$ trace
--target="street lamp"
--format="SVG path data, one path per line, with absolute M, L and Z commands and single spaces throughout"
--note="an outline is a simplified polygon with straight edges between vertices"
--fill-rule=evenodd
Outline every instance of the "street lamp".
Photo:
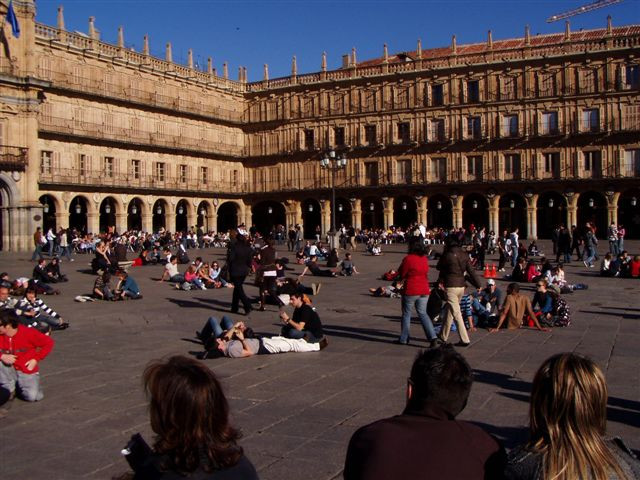
M 337 171 L 346 168 L 347 160 L 346 156 L 343 154 L 337 156 L 334 150 L 328 150 L 320 160 L 320 168 L 328 170 L 331 172 L 331 227 L 328 233 L 331 240 L 331 248 L 337 248 L 336 229 L 336 212 L 335 185 L 335 176 Z
M 554 205 L 554 199 L 552 198 L 550 198 L 548 202 L 548 205 L 551 209 Z
M 631 206 L 635 207 L 637 204 L 637 196 L 636 198 L 635 196 L 631 198 Z
M 131 208 L 131 213 L 134 215 L 138 214 L 137 213 L 137 206 L 134 204 Z

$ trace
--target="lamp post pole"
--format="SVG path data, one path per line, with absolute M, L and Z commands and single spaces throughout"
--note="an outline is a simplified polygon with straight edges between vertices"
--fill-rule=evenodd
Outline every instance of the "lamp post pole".
M 330 248 L 337 248 L 338 243 L 337 239 L 336 224 L 336 216 L 335 207 L 336 203 L 335 192 L 335 175 L 338 170 L 346 168 L 347 159 L 344 154 L 337 156 L 334 150 L 329 150 L 320 161 L 321 168 L 328 169 L 331 171 L 331 223 L 330 230 L 328 233 L 330 240 Z

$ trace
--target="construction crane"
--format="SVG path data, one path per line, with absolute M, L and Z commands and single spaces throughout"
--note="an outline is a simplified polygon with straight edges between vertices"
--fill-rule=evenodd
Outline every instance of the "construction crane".
M 614 4 L 621 2 L 623 0 L 596 0 L 595 2 L 582 6 L 572 10 L 568 11 L 549 17 L 545 22 L 550 23 L 563 19 L 585 13 Z

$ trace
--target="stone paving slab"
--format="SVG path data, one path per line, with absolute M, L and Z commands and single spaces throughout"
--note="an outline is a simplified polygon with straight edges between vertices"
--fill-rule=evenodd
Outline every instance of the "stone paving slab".
M 202 350 L 193 337 L 209 315 L 222 316 L 230 306 L 231 290 L 181 292 L 154 281 L 161 275 L 161 267 L 146 267 L 130 270 L 142 288 L 144 299 L 134 302 L 102 303 L 74 303 L 73 296 L 91 291 L 94 277 L 86 273 L 89 256 L 76 256 L 76 262 L 62 264 L 71 281 L 60 285 L 62 295 L 44 299 L 72 323 L 71 329 L 53 334 L 57 345 L 41 367 L 45 399 L 32 405 L 16 400 L 8 416 L 0 419 L 0 476 L 27 479 L 106 479 L 127 472 L 127 465 L 118 452 L 135 431 L 152 440 L 140 374 L 149 360 Z M 404 405 L 406 377 L 416 353 L 427 345 L 417 320 L 412 325 L 412 345 L 405 347 L 391 343 L 399 334 L 400 301 L 396 299 L 374 299 L 367 294 L 368 288 L 385 284 L 379 275 L 400 263 L 405 246 L 387 246 L 382 257 L 354 256 L 361 275 L 350 278 L 324 279 L 305 278 L 306 284 L 319 279 L 323 284 L 320 294 L 313 299 L 330 339 L 329 348 L 321 352 L 264 356 L 241 359 L 217 359 L 204 362 L 222 379 L 231 406 L 233 420 L 243 433 L 242 445 L 264 479 L 340 479 L 348 440 L 359 426 L 400 412 Z M 527 409 L 532 378 L 540 363 L 555 352 L 576 351 L 592 356 L 606 372 L 610 390 L 608 412 L 610 433 L 622 436 L 633 449 L 640 451 L 640 372 L 638 368 L 640 332 L 640 281 L 600 278 L 595 271 L 575 262 L 566 267 L 568 281 L 589 283 L 590 289 L 566 296 L 573 313 L 573 326 L 548 333 L 525 330 L 490 335 L 482 330 L 471 334 L 473 345 L 463 351 L 476 375 L 468 407 L 460 417 L 479 424 L 511 447 L 526 438 Z M 276 334 L 280 328 L 276 307 L 268 306 L 266 312 L 253 312 L 248 320 L 257 332 Z M 0 253 L 0 268 L 14 276 L 28 274 L 34 266 L 25 255 Z M 223 260 L 224 251 L 214 249 L 192 252 L 209 260 Z M 626 241 L 629 251 L 640 252 L 640 242 Z M 247 286 L 248 294 L 256 294 L 255 287 Z M 550 251 L 552 247 L 541 241 L 543 250 Z M 435 279 L 438 273 L 432 268 L 430 278 Z M 295 274 L 302 268 L 293 264 Z M 498 280 L 505 289 L 507 280 Z

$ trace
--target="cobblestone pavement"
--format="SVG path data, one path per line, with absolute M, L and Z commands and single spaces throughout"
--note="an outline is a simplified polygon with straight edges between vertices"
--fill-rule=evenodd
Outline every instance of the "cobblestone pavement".
M 3 478 L 38 479 L 109 478 L 127 471 L 127 464 L 118 453 L 132 433 L 139 431 L 152 440 L 141 383 L 141 372 L 150 360 L 173 354 L 185 354 L 202 350 L 193 337 L 209 315 L 221 315 L 230 308 L 231 289 L 183 292 L 153 281 L 161 275 L 161 267 L 147 267 L 130 270 L 144 293 L 143 300 L 113 303 L 74 303 L 73 296 L 90 292 L 95 278 L 87 272 L 89 256 L 76 256 L 76 262 L 62 264 L 71 281 L 61 286 L 62 295 L 45 299 L 72 324 L 71 329 L 54 333 L 55 349 L 42 365 L 45 400 L 31 405 L 16 399 L 8 415 L 0 420 L 0 472 Z M 400 300 L 369 297 L 368 288 L 386 283 L 378 279 L 383 272 L 399 264 L 405 246 L 387 246 L 383 257 L 368 257 L 356 252 L 355 263 L 362 274 L 351 278 L 323 279 L 321 293 L 314 299 L 329 338 L 329 347 L 321 352 L 205 361 L 224 382 L 236 424 L 243 430 L 242 445 L 263 479 L 340 479 L 347 442 L 357 427 L 403 410 L 406 378 L 414 356 L 426 343 L 417 320 L 412 326 L 412 346 L 401 346 L 390 343 L 398 337 Z M 527 407 L 533 373 L 545 358 L 557 352 L 574 351 L 590 355 L 605 370 L 611 395 L 608 404 L 609 433 L 622 436 L 634 450 L 640 451 L 640 353 L 640 283 L 636 280 L 599 278 L 596 269 L 586 269 L 580 261 L 566 267 L 568 281 L 589 283 L 589 289 L 566 296 L 573 312 L 573 326 L 544 333 L 526 329 L 489 335 L 485 330 L 472 333 L 472 346 L 463 352 L 476 373 L 469 405 L 461 417 L 478 423 L 511 446 L 526 438 Z M 251 314 L 249 322 L 258 333 L 275 334 L 279 329 L 276 306 Z M 33 266 L 28 255 L 0 254 L 0 268 L 13 275 L 29 273 Z M 190 251 L 208 260 L 224 258 L 221 250 Z M 628 250 L 639 253 L 640 242 L 626 242 Z M 253 286 L 246 287 L 250 295 L 257 291 Z M 431 280 L 438 276 L 432 264 Z

